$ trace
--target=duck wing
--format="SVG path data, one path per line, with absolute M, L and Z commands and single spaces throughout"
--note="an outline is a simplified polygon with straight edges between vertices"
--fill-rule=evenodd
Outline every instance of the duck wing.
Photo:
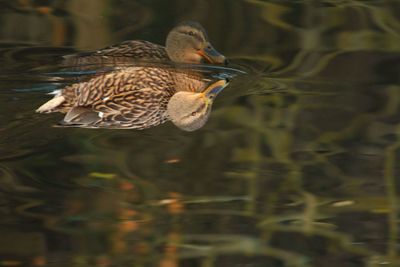
M 104 66 L 117 66 L 121 64 L 126 64 L 133 63 L 137 61 L 168 61 L 169 58 L 164 47 L 163 46 L 146 41 L 138 40 L 129 40 L 116 45 L 111 46 L 95 51 L 78 53 L 64 56 L 64 60 L 63 65 L 70 67 L 80 67 L 86 69 L 91 65 L 95 65 L 95 67 Z
M 138 90 L 125 92 L 107 97 L 106 100 L 99 100 L 90 106 L 84 107 L 79 106 L 71 108 L 65 116 L 62 122 L 60 122 L 60 126 L 71 126 L 89 128 L 120 128 L 143 129 L 158 125 L 167 121 L 166 109 L 170 96 L 166 91 L 155 90 L 152 88 L 143 88 Z
M 72 107 L 67 113 L 64 118 L 59 124 L 58 126 L 74 126 L 78 127 L 82 125 L 93 125 L 97 122 L 101 120 L 99 113 L 87 107 Z

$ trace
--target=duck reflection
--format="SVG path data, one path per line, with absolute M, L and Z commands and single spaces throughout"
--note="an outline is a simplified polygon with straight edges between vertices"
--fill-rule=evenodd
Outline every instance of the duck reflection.
M 130 40 L 92 52 L 86 52 L 65 56 L 64 64 L 67 66 L 78 66 L 94 64 L 115 64 L 140 62 L 147 61 L 151 63 L 158 62 L 166 62 L 171 61 L 181 63 L 190 63 L 197 64 L 201 63 L 218 64 L 227 64 L 228 62 L 224 56 L 214 49 L 209 40 L 205 29 L 199 23 L 192 21 L 184 21 L 172 29 L 166 37 L 166 47 L 143 40 Z

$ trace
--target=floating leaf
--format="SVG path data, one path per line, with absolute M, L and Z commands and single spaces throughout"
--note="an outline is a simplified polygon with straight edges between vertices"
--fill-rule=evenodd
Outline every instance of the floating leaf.
M 97 172 L 93 172 L 89 174 L 90 177 L 104 179 L 114 179 L 116 176 L 116 174 L 112 173 L 103 173 Z

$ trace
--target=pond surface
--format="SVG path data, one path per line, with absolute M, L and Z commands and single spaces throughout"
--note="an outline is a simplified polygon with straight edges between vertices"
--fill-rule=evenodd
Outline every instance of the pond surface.
M 180 0 L 168 1 L 94 0 L 32 1 L 0 1 L 0 266 L 142 266 L 181 267 L 336 266 L 400 266 L 399 250 L 400 130 L 400 1 L 343 1 Z M 143 131 L 127 130 L 65 128 L 52 127 L 62 118 L 61 114 L 37 114 L 33 110 L 49 99 L 48 92 L 61 88 L 75 79 L 74 75 L 59 76 L 61 56 L 78 51 L 94 50 L 128 39 L 143 39 L 162 44 L 169 29 L 184 19 L 197 20 L 205 27 L 214 46 L 230 59 L 233 68 L 244 70 L 247 74 L 236 76 L 216 100 L 212 114 L 206 126 L 192 133 L 183 132 L 169 123 Z

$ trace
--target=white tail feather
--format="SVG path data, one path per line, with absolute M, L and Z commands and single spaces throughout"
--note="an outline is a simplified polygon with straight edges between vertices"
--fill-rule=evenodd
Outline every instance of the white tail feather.
M 55 108 L 62 104 L 65 100 L 65 97 L 63 96 L 55 96 L 54 98 L 48 101 L 37 109 L 36 112 L 41 113 L 46 113 L 50 112 Z

